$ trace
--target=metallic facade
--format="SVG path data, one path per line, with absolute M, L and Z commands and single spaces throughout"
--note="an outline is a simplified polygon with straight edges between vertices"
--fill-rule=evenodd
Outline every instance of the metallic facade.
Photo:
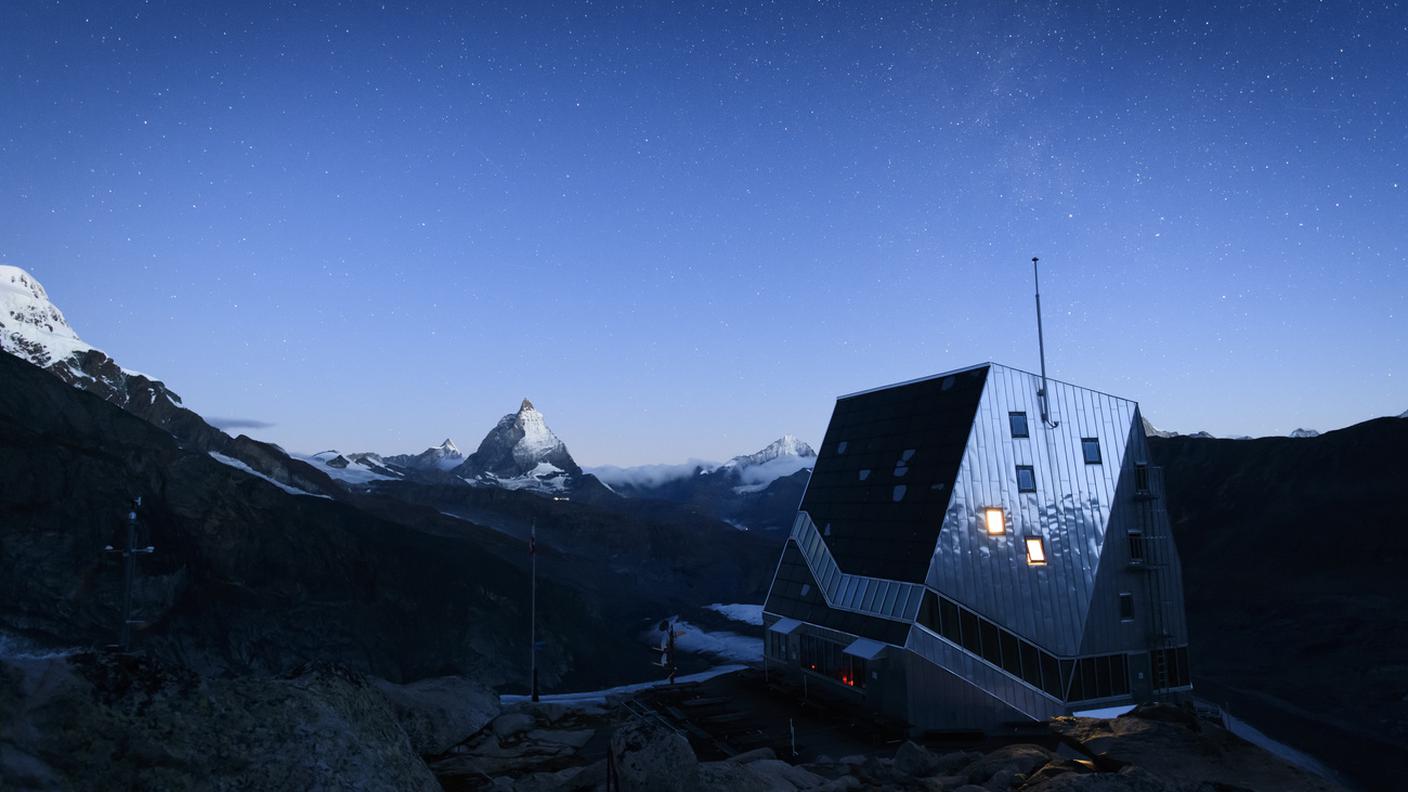
M 827 497 L 808 491 L 787 543 L 798 548 L 828 610 L 907 624 L 908 635 L 867 666 L 863 696 L 918 728 L 983 728 L 1022 718 L 1041 719 L 1080 709 L 1128 703 L 1189 689 L 1181 575 L 1164 508 L 1161 476 L 1148 463 L 1148 448 L 1136 402 L 1049 379 L 1049 422 L 1041 421 L 1040 376 L 993 363 L 841 397 L 817 461 Z M 771 664 L 789 665 L 788 641 L 819 627 L 815 606 L 794 630 L 795 604 L 771 591 L 764 612 L 768 629 L 788 617 L 789 635 L 769 642 Z M 912 556 L 917 541 L 932 542 L 921 586 Z M 984 511 L 1002 509 L 1002 534 L 985 530 Z M 1045 563 L 1031 563 L 1026 540 L 1039 540 Z M 1019 485 L 1019 466 L 1034 477 L 1034 492 Z M 806 509 L 810 504 L 828 515 L 820 528 Z M 1025 437 L 1014 431 L 1012 414 L 1025 416 Z M 910 579 L 886 579 L 873 573 L 887 568 Z M 887 545 L 900 558 L 882 558 Z M 873 524 L 881 549 L 867 534 Z M 940 625 L 939 611 L 949 615 L 947 627 Z M 960 452 L 952 443 L 966 433 Z M 846 568 L 848 561 L 873 574 Z M 926 595 L 933 607 L 921 614 Z M 1086 458 L 1098 446 L 1098 462 Z M 953 421 L 966 423 L 955 435 Z

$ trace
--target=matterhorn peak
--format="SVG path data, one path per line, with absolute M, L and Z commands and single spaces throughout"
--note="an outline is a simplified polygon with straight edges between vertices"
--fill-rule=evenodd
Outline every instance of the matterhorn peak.
M 450 438 L 446 438 L 438 447 L 439 450 L 447 452 L 458 453 L 459 450 L 455 443 Z
M 526 397 L 522 400 L 518 413 L 531 412 L 536 412 L 536 409 L 530 400 Z

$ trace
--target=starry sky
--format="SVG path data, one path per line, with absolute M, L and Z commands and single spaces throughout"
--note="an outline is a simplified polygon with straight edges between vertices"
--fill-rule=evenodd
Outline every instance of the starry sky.
M 664 462 L 748 453 L 787 431 L 819 442 L 836 395 L 990 359 L 1037 368 L 1030 257 L 1039 254 L 1052 376 L 1136 399 L 1159 427 L 1227 435 L 1283 434 L 1299 426 L 1328 429 L 1408 409 L 1408 7 L 1399 2 L 965 3 L 488 3 L 14 2 L 0 4 L 0 260 L 34 272 L 86 341 L 165 381 L 196 410 L 294 450 L 416 451 L 450 436 L 468 449 L 528 395 L 582 464 Z

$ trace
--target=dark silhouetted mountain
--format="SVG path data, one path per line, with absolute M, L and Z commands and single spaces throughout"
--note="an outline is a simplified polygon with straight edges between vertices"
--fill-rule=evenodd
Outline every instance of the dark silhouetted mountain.
M 103 546 L 115 543 L 131 497 L 141 496 L 141 542 L 155 544 L 156 554 L 142 558 L 136 606 L 147 626 L 139 632 L 139 645 L 206 672 L 284 669 L 307 660 L 331 660 L 396 681 L 456 672 L 494 682 L 521 678 L 521 645 L 526 641 L 527 555 L 524 544 L 494 530 L 404 503 L 357 496 L 362 508 L 240 469 L 243 464 L 184 446 L 165 431 L 6 353 L 0 355 L 0 630 L 48 646 L 94 646 L 112 641 L 118 620 L 121 574 Z M 615 612 L 633 614 L 650 607 L 603 584 L 592 597 L 561 583 L 581 562 L 545 547 L 540 556 L 539 608 L 542 669 L 556 682 L 599 684 L 637 679 L 649 672 L 644 653 L 636 664 L 635 625 Z M 240 457 L 276 465 L 286 458 L 270 447 L 240 438 Z
M 342 490 L 326 474 L 285 454 L 280 448 L 244 437 L 234 438 L 208 424 L 201 416 L 183 406 L 181 398 L 160 381 L 122 367 L 105 353 L 81 340 L 39 282 L 21 268 L 0 264 L 0 349 L 38 366 L 65 383 L 95 395 L 169 432 L 187 447 L 236 459 L 277 481 L 306 491 L 338 497 Z
M 1408 531 L 1401 530 L 1404 483 L 1408 481 L 1408 422 L 1384 417 L 1314 437 L 1213 440 L 1179 437 L 1150 440 L 1155 460 L 1165 471 L 1168 505 L 1183 562 L 1195 683 L 1202 695 L 1224 704 L 1275 738 L 1314 755 L 1370 788 L 1390 788 L 1408 774 L 1401 746 L 1408 743 L 1408 677 L 1402 672 L 1408 652 L 1408 596 L 1401 580 L 1408 557 Z

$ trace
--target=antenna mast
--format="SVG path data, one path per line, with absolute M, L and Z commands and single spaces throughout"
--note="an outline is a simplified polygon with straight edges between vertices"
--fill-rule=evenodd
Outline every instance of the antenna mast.
M 1041 374 L 1042 383 L 1038 395 L 1040 399 L 1041 411 L 1042 422 L 1052 428 L 1059 426 L 1059 422 L 1050 421 L 1048 401 L 1048 385 L 1044 347 L 1044 338 L 1042 322 L 1038 267 L 1039 258 L 1033 255 L 1032 259 L 1035 290 L 1035 294 Z

